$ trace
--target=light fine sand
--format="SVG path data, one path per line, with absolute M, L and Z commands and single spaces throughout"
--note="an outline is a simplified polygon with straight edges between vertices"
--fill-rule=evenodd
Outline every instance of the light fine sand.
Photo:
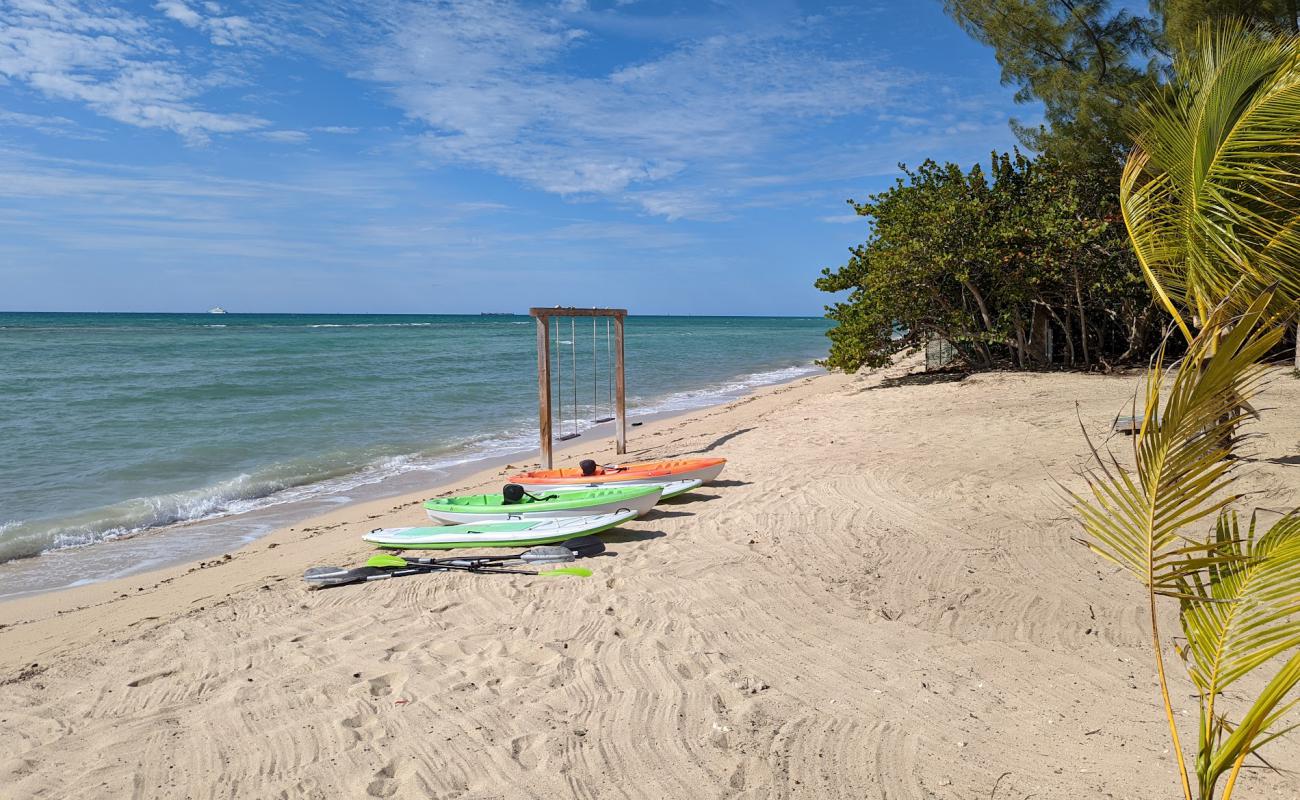
M 907 363 L 881 373 L 810 378 L 718 408 L 630 430 L 634 458 L 706 453 L 730 459 L 721 480 L 608 535 L 609 554 L 588 561 L 590 579 L 444 574 L 312 591 L 299 579 L 309 565 L 361 563 L 368 552 L 358 536 L 372 527 L 422 524 L 421 495 L 355 505 L 257 541 L 231 557 L 0 605 L 0 798 L 853 798 L 993 800 L 1101 797 L 1153 800 L 1178 796 L 1152 669 L 1140 587 L 1070 539 L 1079 533 L 1061 487 L 1078 489 L 1087 450 L 1079 424 L 1101 439 L 1138 384 L 1136 377 L 991 373 L 955 381 L 903 376 Z M 1300 502 L 1300 382 L 1280 371 L 1262 399 L 1265 410 L 1243 478 L 1257 505 L 1284 509 Z M 1290 772 L 1246 771 L 1236 797 L 1292 798 L 1300 794 L 1300 737 L 1269 746 L 1269 760 Z M 1188 682 L 1174 657 L 1174 703 L 1188 741 L 1194 741 L 1196 707 Z M 443 491 L 502 483 L 497 470 Z

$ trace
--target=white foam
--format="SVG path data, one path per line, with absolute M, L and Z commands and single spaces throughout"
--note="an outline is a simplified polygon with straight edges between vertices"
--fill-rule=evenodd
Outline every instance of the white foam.
M 637 405 L 635 414 L 654 414 L 695 409 L 718 404 L 741 396 L 758 387 L 788 382 L 803 377 L 820 373 L 824 369 L 816 365 L 809 363 L 749 374 L 713 386 L 675 393 L 644 405 Z
M 378 327 L 382 328 L 389 327 L 427 327 L 436 324 L 431 322 L 408 322 L 406 323 L 365 323 L 343 324 L 328 323 L 318 324 L 311 324 L 304 327 L 310 328 L 365 328 Z
M 330 475 L 323 465 L 321 477 L 313 479 L 308 468 L 294 471 L 292 465 L 278 465 L 257 476 L 245 474 L 199 489 L 130 500 L 86 514 L 55 527 L 12 521 L 0 523 L 0 561 L 59 550 L 82 547 L 172 525 L 208 521 L 301 501 L 347 502 L 349 493 L 412 472 L 438 473 L 468 463 L 535 450 L 536 427 L 518 422 L 515 427 L 456 443 L 447 451 L 434 456 L 416 453 L 386 456 L 350 473 Z M 630 417 L 697 409 L 739 397 L 756 387 L 790 381 L 822 371 L 811 363 L 743 375 L 705 388 L 677 392 L 642 405 L 631 398 Z M 595 417 L 605 410 L 585 407 L 581 418 L 564 426 L 567 433 L 571 423 L 580 433 L 596 427 Z

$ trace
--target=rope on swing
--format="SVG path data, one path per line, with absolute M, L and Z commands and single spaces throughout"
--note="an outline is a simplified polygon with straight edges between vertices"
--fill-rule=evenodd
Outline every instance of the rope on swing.
M 579 437 L 577 414 L 577 382 L 576 359 L 576 346 L 575 339 L 576 327 L 574 319 L 570 317 L 571 327 L 570 335 L 571 355 L 571 366 L 573 386 L 573 412 L 569 433 L 556 437 L 559 442 Z M 557 409 L 562 423 L 563 420 L 562 377 L 562 363 L 557 370 L 557 383 L 560 388 L 560 399 L 557 405 Z M 559 332 L 557 324 L 557 357 L 559 350 Z
M 602 423 L 614 421 L 613 410 L 613 364 L 611 330 L 611 320 L 606 316 L 606 370 L 608 382 L 607 415 L 594 420 L 598 423 Z M 595 363 L 596 337 L 595 327 L 596 323 L 593 317 L 593 364 Z M 595 394 L 596 377 L 593 373 L 593 415 L 596 409 Z

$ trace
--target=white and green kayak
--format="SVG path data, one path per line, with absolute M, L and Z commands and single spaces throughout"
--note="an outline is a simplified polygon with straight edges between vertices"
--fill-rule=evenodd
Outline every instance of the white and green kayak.
M 561 518 L 514 521 L 493 521 L 445 526 L 376 529 L 364 535 L 362 539 L 382 548 L 397 549 L 448 549 L 482 547 L 526 547 L 534 545 L 561 542 L 578 537 L 602 532 L 635 518 L 640 513 L 631 509 L 622 512 Z
M 534 495 L 524 493 L 516 487 L 518 499 L 513 502 L 508 501 L 503 493 L 456 496 L 427 501 L 424 506 L 430 518 L 438 522 L 454 524 L 492 520 L 503 521 L 560 518 L 632 511 L 639 515 L 648 512 L 661 498 L 663 486 L 636 486 L 632 487 L 599 487 L 547 492 Z
M 699 479 L 685 479 L 668 481 L 648 481 L 641 483 L 617 484 L 578 484 L 549 486 L 532 491 L 539 494 L 544 494 L 580 491 L 596 488 L 612 488 L 658 486 L 662 487 L 661 501 L 673 498 L 696 489 L 703 485 L 704 481 Z

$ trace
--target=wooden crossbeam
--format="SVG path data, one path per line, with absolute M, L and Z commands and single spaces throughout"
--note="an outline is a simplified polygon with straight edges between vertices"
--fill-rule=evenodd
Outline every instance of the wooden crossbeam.
M 561 307 L 557 306 L 546 308 L 530 308 L 529 314 L 535 318 L 564 317 L 612 317 L 621 319 L 627 316 L 627 309 Z

